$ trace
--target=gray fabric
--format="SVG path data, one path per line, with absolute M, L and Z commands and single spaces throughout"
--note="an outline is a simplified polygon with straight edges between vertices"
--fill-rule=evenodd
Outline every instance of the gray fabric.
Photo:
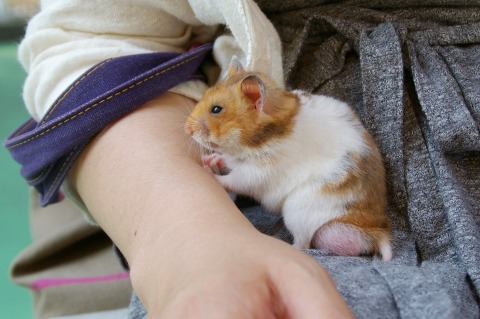
M 329 270 L 340 291 L 358 318 L 479 318 L 478 296 L 480 291 L 480 73 L 480 8 L 477 1 L 421 1 L 421 7 L 414 1 L 347 1 L 330 5 L 325 1 L 292 1 L 279 6 L 277 1 L 261 0 L 260 4 L 276 26 L 284 43 L 287 83 L 293 88 L 300 88 L 319 94 L 330 95 L 347 101 L 356 109 L 365 125 L 375 138 L 384 157 L 387 170 L 389 195 L 388 212 L 395 234 L 394 261 L 387 263 L 370 257 L 347 258 L 331 256 L 321 250 L 307 252 Z
M 129 307 L 129 319 L 140 319 L 147 318 L 147 313 L 141 302 L 138 297 L 135 293 L 133 293 L 131 299 L 131 301 Z
M 430 0 L 422 1 L 407 0 L 347 1 L 333 4 L 329 1 L 300 0 L 292 1 L 258 0 L 259 4 L 275 25 L 283 42 L 286 79 L 289 87 L 332 96 L 347 101 L 356 109 L 367 129 L 372 133 L 384 157 L 388 180 L 388 212 L 394 231 L 394 260 L 384 263 L 377 257 L 338 257 L 321 250 L 305 251 L 330 272 L 338 288 L 357 318 L 479 318 L 480 267 L 480 6 L 477 1 Z M 261 231 L 288 240 L 289 236 L 285 229 L 278 230 L 278 219 L 256 206 L 243 211 Z

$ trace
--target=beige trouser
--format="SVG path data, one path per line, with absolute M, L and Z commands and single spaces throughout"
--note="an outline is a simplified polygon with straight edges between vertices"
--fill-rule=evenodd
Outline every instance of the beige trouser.
M 30 288 L 33 296 L 34 308 L 34 317 L 39 319 L 117 309 L 128 307 L 132 289 L 128 275 L 122 268 L 112 248 L 112 242 L 99 228 L 88 224 L 82 214 L 75 209 L 68 200 L 43 208 L 38 206 L 38 198 L 36 192 L 31 190 L 30 219 L 32 235 L 32 243 L 17 256 L 12 264 L 11 273 L 12 278 L 16 283 Z

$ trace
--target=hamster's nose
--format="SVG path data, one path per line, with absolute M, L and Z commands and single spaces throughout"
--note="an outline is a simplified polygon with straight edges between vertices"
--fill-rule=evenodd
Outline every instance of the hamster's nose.
M 187 133 L 188 134 L 191 136 L 195 133 L 194 132 L 192 128 L 190 127 L 192 126 L 186 125 L 185 128 L 185 130 Z

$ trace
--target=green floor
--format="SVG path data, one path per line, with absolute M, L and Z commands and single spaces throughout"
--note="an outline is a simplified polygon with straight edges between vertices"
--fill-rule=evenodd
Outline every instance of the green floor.
M 8 271 L 12 258 L 31 241 L 28 226 L 28 204 L 27 187 L 19 174 L 19 165 L 12 160 L 2 145 L 0 149 L 0 318 L 11 319 L 25 319 L 32 318 L 32 309 L 29 291 L 23 287 L 19 287 L 10 282 L 8 275 Z M 24 109 L 21 97 L 21 85 L 26 75 L 16 60 L 16 41 L 2 41 L 0 45 L 0 137 L 2 142 L 10 132 L 27 119 L 27 114 Z

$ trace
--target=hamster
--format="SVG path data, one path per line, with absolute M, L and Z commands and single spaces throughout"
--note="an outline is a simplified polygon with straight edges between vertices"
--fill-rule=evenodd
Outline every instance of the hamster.
M 372 137 L 362 125 L 358 117 L 347 104 L 330 97 L 310 94 L 299 90 L 287 91 L 279 87 L 265 74 L 246 71 L 234 61 L 230 66 L 226 78 L 207 90 L 186 121 L 185 130 L 199 145 L 208 149 L 210 153 L 202 157 L 202 163 L 228 191 L 248 196 L 258 201 L 268 210 L 282 214 L 285 225 L 293 236 L 293 245 L 299 249 L 322 248 L 338 255 L 351 256 L 379 253 L 385 262 L 392 259 L 391 230 L 386 214 L 386 189 L 384 165 L 379 151 Z

